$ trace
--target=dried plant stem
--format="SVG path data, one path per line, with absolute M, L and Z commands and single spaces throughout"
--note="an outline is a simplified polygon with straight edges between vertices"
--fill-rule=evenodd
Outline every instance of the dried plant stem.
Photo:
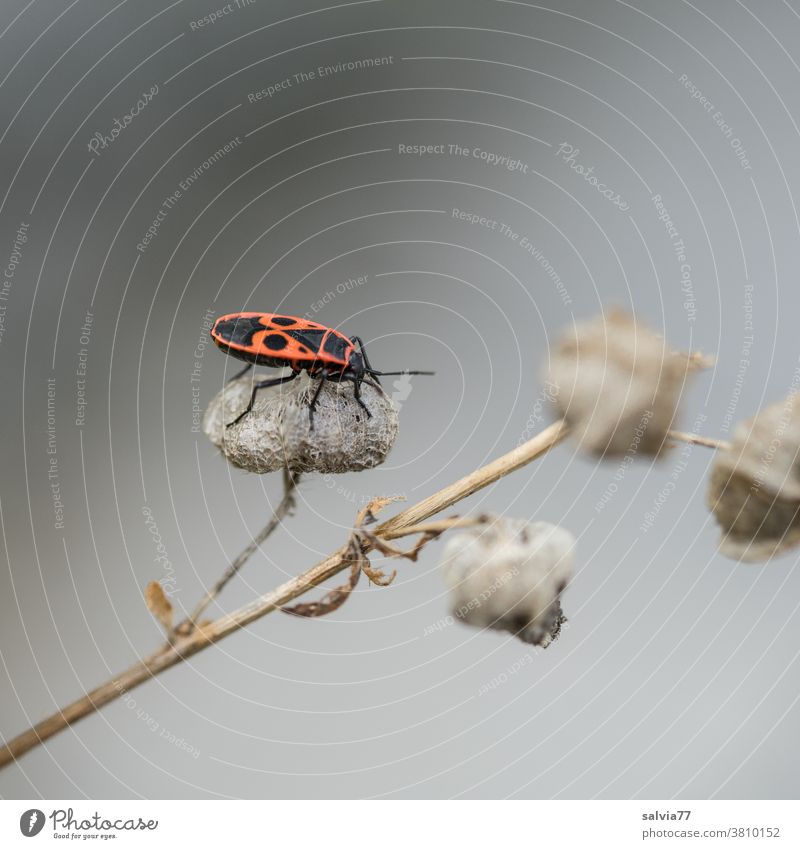
M 392 539 L 403 535 L 406 528 L 426 520 L 472 494 L 533 461 L 565 438 L 569 430 L 568 426 L 563 420 L 550 425 L 536 436 L 504 455 L 459 480 L 381 524 L 375 531 L 378 535 L 386 539 Z
M 16 737 L 0 748 L 0 769 L 80 719 L 98 710 L 119 696 L 260 618 L 280 608 L 350 566 L 345 546 L 306 571 L 240 608 L 212 622 L 198 626 L 187 635 L 177 634 L 173 641 Z M 372 535 L 387 539 L 394 539 L 424 530 L 415 527 L 443 510 L 534 460 L 562 441 L 568 432 L 568 426 L 561 421 L 550 426 L 525 443 L 374 528 Z M 364 541 L 365 550 L 372 550 L 369 541 Z
M 673 430 L 669 430 L 668 435 L 671 439 L 697 445 L 707 447 L 718 450 L 728 449 L 732 446 L 729 442 L 702 436 L 698 434 Z
M 264 542 L 280 525 L 282 521 L 294 506 L 294 498 L 297 485 L 300 476 L 284 469 L 283 488 L 283 496 L 269 521 L 226 569 L 221 577 L 196 606 L 191 615 L 174 629 L 175 634 L 188 634 L 199 622 L 202 614 L 221 592 L 228 583 Z
M 420 534 L 427 535 L 438 535 L 448 530 L 459 528 L 473 527 L 485 524 L 488 519 L 486 515 L 482 515 L 474 518 L 466 517 L 467 518 L 456 517 L 429 522 L 409 526 L 395 536 L 397 537 Z

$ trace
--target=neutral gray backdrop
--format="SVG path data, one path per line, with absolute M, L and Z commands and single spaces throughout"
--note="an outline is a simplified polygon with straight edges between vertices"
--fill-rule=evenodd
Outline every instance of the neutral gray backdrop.
M 364 337 L 377 367 L 436 367 L 437 375 L 393 388 L 402 404 L 400 437 L 386 465 L 372 472 L 304 481 L 296 515 L 219 600 L 229 610 L 315 562 L 342 542 L 363 499 L 377 493 L 421 498 L 537 432 L 552 415 L 539 399 L 549 344 L 561 328 L 616 304 L 633 311 L 680 347 L 716 354 L 719 362 L 685 394 L 683 424 L 717 438 L 797 383 L 800 5 L 794 0 L 448 2 L 250 2 L 202 28 L 191 24 L 219 7 L 207 2 L 2 2 L 0 15 L 0 262 L 15 271 L 5 292 L 2 339 L 2 570 L 0 574 L 0 735 L 10 737 L 156 647 L 160 635 L 141 598 L 148 580 L 164 579 L 177 606 L 189 606 L 260 526 L 280 493 L 280 481 L 232 470 L 192 424 L 193 386 L 205 406 L 235 365 L 210 346 L 201 351 L 204 315 L 248 308 L 306 314 Z M 564 599 L 570 626 L 546 653 L 504 636 L 441 623 L 448 611 L 434 544 L 387 589 L 362 587 L 341 611 L 319 622 L 272 615 L 110 705 L 0 773 L 0 793 L 7 797 L 743 797 L 797 797 L 800 576 L 792 553 L 761 567 L 720 557 L 703 493 L 712 452 L 699 448 L 627 469 L 582 458 L 569 443 L 461 506 L 562 523 L 578 537 L 577 574 Z M 154 85 L 157 93 L 104 148 L 90 152 L 90 139 L 108 134 Z M 297 81 L 301 72 L 378 56 L 384 63 Z M 519 239 L 455 218 L 454 209 L 508 224 Z M 615 205 L 570 165 L 587 167 L 620 198 Z M 675 486 L 648 530 L 643 519 L 674 474 Z M 514 171 L 472 155 L 476 149 L 521 162 Z M 441 155 L 401 154 L 401 145 L 446 145 Z M 653 199 L 659 194 L 680 236 L 670 236 Z M 163 220 L 143 253 L 137 248 L 161 208 Z M 64 524 L 57 528 L 52 483 L 58 483 Z M 198 176 L 168 208 L 164 203 L 194 171 Z M 289 78 L 273 97 L 248 97 Z M 85 392 L 85 420 L 78 426 L 78 390 Z M 229 153 L 201 165 L 237 136 Z

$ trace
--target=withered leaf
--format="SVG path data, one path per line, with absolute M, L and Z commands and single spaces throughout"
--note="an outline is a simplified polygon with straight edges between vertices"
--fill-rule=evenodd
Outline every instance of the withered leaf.
M 394 580 L 397 574 L 397 570 L 396 569 L 392 571 L 391 575 L 387 576 L 382 570 L 373 568 L 365 565 L 363 568 L 364 573 L 373 584 L 383 587 L 389 586 Z
M 160 623 L 166 631 L 172 630 L 173 616 L 173 608 L 162 587 L 158 581 L 150 581 L 147 586 L 145 592 L 145 599 L 147 606 L 151 613 Z
M 366 524 L 374 524 L 377 520 L 376 515 L 388 505 L 395 502 L 405 500 L 404 496 L 397 495 L 393 496 L 381 496 L 373 498 L 357 515 L 355 526 L 359 528 Z
M 291 615 L 309 618 L 317 617 L 329 614 L 341 607 L 357 584 L 361 573 L 361 564 L 354 562 L 351 567 L 349 579 L 347 583 L 334 588 L 327 593 L 318 601 L 298 604 L 291 607 L 281 607 L 282 611 Z

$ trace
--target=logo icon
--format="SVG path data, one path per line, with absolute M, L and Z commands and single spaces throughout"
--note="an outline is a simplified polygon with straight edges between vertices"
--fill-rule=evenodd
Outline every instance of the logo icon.
M 398 412 L 399 412 L 403 405 L 410 395 L 412 390 L 412 381 L 408 373 L 403 373 L 397 380 L 393 381 L 392 387 L 394 391 L 390 397 Z
M 45 817 L 44 812 L 36 808 L 25 811 L 20 818 L 20 829 L 22 834 L 28 837 L 32 837 L 38 835 L 45 825 Z

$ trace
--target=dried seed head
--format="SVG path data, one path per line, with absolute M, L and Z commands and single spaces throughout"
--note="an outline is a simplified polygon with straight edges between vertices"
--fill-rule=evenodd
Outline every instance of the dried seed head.
M 451 536 L 445 548 L 442 563 L 444 579 L 450 590 L 452 614 L 469 625 L 513 632 L 525 642 L 546 647 L 557 637 L 564 619 L 560 604 L 560 595 L 572 575 L 574 536 L 563 528 L 544 522 L 529 523 L 521 519 L 490 517 L 486 523 Z
M 597 455 L 636 453 L 658 455 L 675 418 L 687 373 L 707 366 L 708 361 L 697 355 L 692 356 L 668 350 L 665 339 L 621 310 L 612 312 L 578 324 L 563 336 L 553 349 L 548 379 L 549 388 L 561 415 L 571 426 L 583 449 Z
M 264 375 L 253 378 L 248 375 L 226 385 L 207 407 L 203 422 L 204 432 L 233 465 L 255 473 L 264 473 L 286 468 L 294 472 L 342 473 L 373 468 L 384 461 L 394 443 L 398 430 L 398 415 L 390 399 L 379 389 L 365 382 L 361 386 L 362 399 L 372 415 L 368 417 L 354 397 L 353 384 L 326 381 L 321 389 L 311 428 L 309 417 L 309 401 L 320 384 L 304 375 L 286 385 L 259 390 L 252 411 L 233 426 L 225 427 L 247 406 L 254 380 L 264 379 Z
M 763 561 L 800 544 L 800 401 L 797 394 L 791 394 L 783 401 L 767 407 L 752 419 L 737 426 L 730 447 L 717 451 L 709 481 L 708 503 L 723 531 L 720 549 L 722 553 L 734 559 L 754 562 Z

